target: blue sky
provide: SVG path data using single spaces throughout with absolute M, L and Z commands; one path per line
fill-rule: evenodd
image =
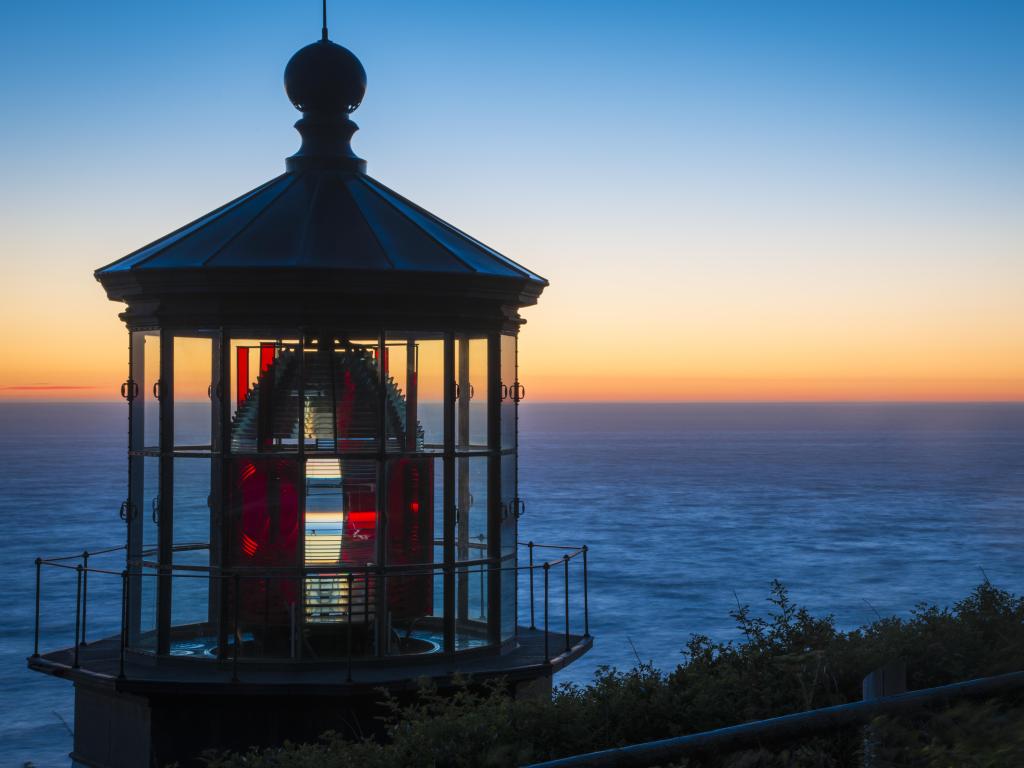
M 905 319 L 912 326 L 902 343 L 919 353 L 930 321 L 936 341 L 956 334 L 942 310 L 979 319 L 962 338 L 1003 334 L 986 359 L 1014 357 L 1024 342 L 1013 330 L 1013 284 L 1024 285 L 1024 3 L 571 2 L 330 4 L 331 37 L 360 56 L 370 80 L 354 145 L 374 176 L 552 279 L 551 310 L 537 308 L 537 325 L 560 333 L 563 347 L 586 333 L 613 295 L 641 297 L 624 339 L 680 326 L 680 358 L 699 342 L 686 334 L 719 334 L 748 365 L 717 366 L 710 352 L 679 376 L 774 376 L 726 325 L 737 310 L 751 328 L 770 314 L 782 324 L 768 342 L 779 345 L 830 306 L 861 308 L 826 320 L 833 339 L 871 322 L 873 304 L 890 325 Z M 0 240 L 12 312 L 31 312 L 43 295 L 27 287 L 60 273 L 61 291 L 113 335 L 117 321 L 90 278 L 90 271 L 277 174 L 299 143 L 280 79 L 290 53 L 319 36 L 319 2 L 8 3 L 0 10 L 1 121 Z M 801 366 L 800 376 L 865 375 L 908 351 L 893 347 L 855 372 Z M 959 352 L 936 343 L 935 364 L 891 375 L 949 377 L 939 359 Z M 778 349 L 777 359 L 816 356 L 827 340 Z M 1009 364 L 985 368 L 984 376 L 1016 381 L 1024 372 Z M 730 313 L 700 303 L 707 294 L 720 296 Z M 870 343 L 844 338 L 850 356 Z M 690 316 L 675 311 L 680 301 L 695 308 Z M 775 298 L 758 309 L 760 292 Z M 797 306 L 791 329 L 783 320 Z

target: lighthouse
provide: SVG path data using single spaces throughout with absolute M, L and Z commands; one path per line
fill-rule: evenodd
M 36 628 L 30 668 L 72 681 L 76 693 L 74 759 L 94 767 L 190 764 L 206 748 L 237 748 L 313 738 L 343 722 L 372 722 L 380 688 L 410 696 L 424 677 L 444 692 L 459 675 L 474 681 L 504 678 L 515 696 L 549 693 L 551 675 L 590 649 L 586 546 L 520 542 L 517 525 L 526 505 L 519 492 L 517 413 L 527 389 L 517 369 L 520 310 L 536 303 L 547 281 L 369 176 L 350 144 L 357 127 L 350 117 L 365 97 L 367 74 L 355 54 L 328 39 L 325 21 L 322 39 L 297 51 L 284 70 L 285 91 L 297 111 L 301 144 L 282 174 L 94 273 L 109 299 L 122 304 L 129 351 L 123 386 L 128 432 L 126 493 L 118 514 L 125 544 L 113 550 L 42 555 L 36 562 Z M 74 637 L 50 637 L 39 619 L 57 582 L 75 598 Z M 93 618 L 103 610 L 119 617 L 120 632 L 98 632 Z

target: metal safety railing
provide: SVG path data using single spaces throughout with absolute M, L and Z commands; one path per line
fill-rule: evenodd
M 571 651 L 581 638 L 589 638 L 588 547 L 559 546 L 521 541 L 525 564 L 516 555 L 445 563 L 391 566 L 339 564 L 296 567 L 239 567 L 232 569 L 200 564 L 155 562 L 156 548 L 145 549 L 136 557 L 123 560 L 124 567 L 96 567 L 100 556 L 124 555 L 126 548 L 121 546 L 57 557 L 36 559 L 33 658 L 39 658 L 45 604 L 44 573 L 57 570 L 74 576 L 74 613 L 72 646 L 63 648 L 70 653 L 72 668 L 80 668 L 90 629 L 90 592 L 100 578 L 108 580 L 107 595 L 120 591 L 119 634 L 102 638 L 108 646 L 117 643 L 119 676 L 126 676 L 127 655 L 135 651 L 157 656 L 200 657 L 230 663 L 236 680 L 240 661 L 346 660 L 350 679 L 353 661 L 364 657 L 403 656 L 466 651 L 499 645 L 521 634 L 530 636 L 538 649 L 542 642 L 544 663 Z M 166 622 L 159 633 L 159 606 L 143 603 L 163 590 L 174 597 L 172 604 L 189 601 L 194 621 Z M 511 611 L 515 622 L 502 621 L 497 635 L 487 606 L 495 592 L 501 593 L 501 611 Z M 515 579 L 516 589 L 509 593 L 488 588 L 490 578 Z M 173 548 L 175 555 L 209 549 L 208 544 L 181 544 Z M 109 626 L 113 612 L 103 614 Z M 64 614 L 65 632 L 71 619 Z

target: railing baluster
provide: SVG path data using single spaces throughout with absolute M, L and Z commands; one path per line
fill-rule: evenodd
M 240 575 L 236 572 L 233 577 L 234 595 L 233 638 L 234 636 L 233 649 L 232 672 L 232 682 L 239 682 L 237 670 L 238 666 L 239 647 L 241 643 L 241 639 L 239 631 L 240 595 Z
M 530 599 L 530 630 L 536 630 L 535 622 L 534 589 L 534 543 L 532 540 L 528 542 L 529 556 L 529 577 Z
M 42 559 L 37 557 L 35 561 L 36 569 L 35 613 L 34 636 L 34 648 L 33 657 L 39 657 L 40 620 L 40 601 L 41 579 L 41 569 Z
M 479 565 L 480 573 L 480 612 L 479 617 L 486 620 L 487 614 L 485 603 L 486 591 L 485 576 L 485 572 L 483 564 Z
M 77 578 L 76 597 L 75 635 L 73 668 L 79 668 L 79 652 L 80 646 L 79 639 L 81 614 L 82 580 L 83 570 L 81 564 L 77 564 L 75 569 Z
M 550 659 L 549 646 L 549 608 L 548 604 L 549 592 L 549 577 L 550 563 L 545 562 L 543 566 L 544 576 L 544 656 L 545 664 L 549 663 Z
M 263 635 L 263 646 L 265 651 L 267 644 L 267 640 L 269 636 L 269 605 L 270 607 L 269 592 L 270 584 L 268 574 L 263 577 L 264 597 Z
M 347 575 L 347 608 L 346 612 L 347 628 L 347 682 L 352 683 L 352 611 L 353 589 L 353 575 L 351 571 Z M 364 596 L 364 603 L 367 602 L 368 594 Z
M 563 555 L 564 573 L 564 592 L 565 636 L 565 649 L 567 653 L 571 649 L 570 632 L 570 620 L 569 589 L 569 562 L 570 558 L 568 554 Z
M 118 679 L 125 679 L 125 651 L 127 643 L 127 614 L 128 570 L 122 570 L 122 580 L 121 631 L 119 647 L 119 670 Z
M 84 568 L 83 583 L 82 618 L 81 635 L 81 645 L 87 645 L 86 639 L 87 623 L 88 589 L 88 569 L 89 553 L 86 549 L 82 554 Z
M 587 562 L 588 547 L 584 544 L 581 549 L 583 560 L 583 585 L 584 607 L 584 637 L 589 637 L 589 616 L 588 593 L 588 560 Z

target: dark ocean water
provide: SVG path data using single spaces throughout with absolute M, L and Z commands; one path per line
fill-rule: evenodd
M 906 614 L 920 601 L 948 604 L 963 596 L 986 575 L 997 585 L 1024 593 L 1024 405 L 958 405 L 577 405 L 525 404 L 521 424 L 521 494 L 528 504 L 520 529 L 522 540 L 591 546 L 590 610 L 595 649 L 560 679 L 587 682 L 598 664 L 631 666 L 637 654 L 664 667 L 675 665 L 688 635 L 699 631 L 722 639 L 736 636 L 728 614 L 738 599 L 762 608 L 771 578 L 784 580 L 796 600 L 850 628 L 885 614 Z M 33 558 L 121 544 L 123 529 L 117 515 L 126 484 L 126 426 L 124 405 L 0 404 L 0 596 L 0 766 L 67 766 L 73 708 L 71 684 L 26 671 L 24 660 L 32 651 Z M 43 635 L 50 647 L 73 642 L 74 576 L 71 572 L 46 575 Z M 90 585 L 90 635 L 114 634 L 120 595 L 113 585 Z

